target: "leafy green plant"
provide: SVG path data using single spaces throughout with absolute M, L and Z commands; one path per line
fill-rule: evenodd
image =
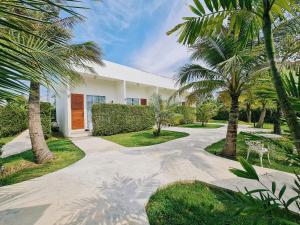
M 283 78 L 285 89 L 290 99 L 292 105 L 294 109 L 297 113 L 300 113 L 300 68 L 299 70 L 295 72 L 289 71 L 289 73 L 285 73 L 283 74 Z
M 206 101 L 197 105 L 196 114 L 197 118 L 198 119 L 196 120 L 201 122 L 203 126 L 212 118 L 217 115 L 220 108 L 220 104 L 217 101 L 213 100 L 209 100 L 207 101 Z
M 173 113 L 173 114 L 170 119 L 169 124 L 172 126 L 177 126 L 183 124 L 184 118 L 184 116 L 182 114 L 178 113 Z
M 177 105 L 178 106 L 174 106 L 173 111 L 177 114 L 181 114 L 183 117 L 180 123 L 181 124 L 187 124 L 194 123 L 196 120 L 196 109 L 194 107 L 186 106 L 185 105 L 181 106 Z
M 172 107 L 168 102 L 163 100 L 161 96 L 158 94 L 153 94 L 151 98 L 151 99 L 150 103 L 154 110 L 155 119 L 156 129 L 153 133 L 154 136 L 159 136 L 161 131 L 161 127 L 169 124 L 171 119 L 172 119 L 172 115 L 173 113 L 171 109 Z
M 28 128 L 28 115 L 27 104 L 21 104 L 14 102 L 9 102 L 6 106 L 0 107 L 0 137 L 5 137 L 14 135 L 19 133 Z
M 244 158 L 239 158 L 239 161 L 243 168 L 243 170 L 232 168 L 230 170 L 232 173 L 239 177 L 257 181 L 260 184 L 261 188 L 250 190 L 247 188 L 245 188 L 245 193 L 239 192 L 239 195 L 233 196 L 228 195 L 227 197 L 231 199 L 235 197 L 235 201 L 237 208 L 236 215 L 241 214 L 246 214 L 254 216 L 253 224 L 257 224 L 262 216 L 269 218 L 269 224 L 272 224 L 272 220 L 276 215 L 279 210 L 285 210 L 289 213 L 293 213 L 289 207 L 294 203 L 300 211 L 300 178 L 299 174 L 296 174 L 296 178 L 294 181 L 294 186 L 291 188 L 296 192 L 295 196 L 294 196 L 286 200 L 285 195 L 288 186 L 285 184 L 278 189 L 278 184 L 273 180 L 271 187 L 269 187 L 261 181 L 261 180 L 253 166 L 247 162 Z M 298 224 L 287 219 L 279 219 L 282 224 L 296 225 Z

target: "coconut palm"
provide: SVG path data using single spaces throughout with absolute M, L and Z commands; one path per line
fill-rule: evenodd
M 272 29 L 275 22 L 277 26 L 282 21 L 286 21 L 283 23 L 289 23 L 289 21 L 298 20 L 295 24 L 299 27 L 299 16 L 296 14 L 300 12 L 299 1 L 293 0 L 205 0 L 206 10 L 203 3 L 198 0 L 194 0 L 194 5 L 191 5 L 190 7 L 195 16 L 186 17 L 183 22 L 172 29 L 168 34 L 178 31 L 180 32 L 178 42 L 189 45 L 193 44 L 199 39 L 205 37 L 209 37 L 221 31 L 224 24 L 228 27 L 228 33 L 234 33 L 235 37 L 239 39 L 241 30 L 244 30 L 243 41 L 260 39 L 260 34 L 263 33 L 263 39 L 270 70 L 281 107 L 287 120 L 288 125 L 293 136 L 298 153 L 300 154 L 300 126 L 295 111 L 292 106 L 285 91 L 283 82 L 276 61 L 276 52 L 274 42 L 274 37 Z M 290 28 L 293 29 L 292 25 Z
M 28 92 L 28 87 L 22 80 L 38 79 L 45 84 L 45 80 L 41 77 L 39 73 L 35 73 L 35 69 L 32 63 L 34 59 L 27 47 L 14 40 L 15 36 L 21 33 L 25 33 L 37 36 L 32 31 L 32 24 L 44 24 L 48 22 L 34 17 L 33 14 L 38 11 L 42 12 L 53 17 L 60 18 L 57 13 L 57 9 L 64 11 L 64 13 L 80 18 L 80 15 L 74 11 L 74 6 L 70 6 L 69 2 L 63 1 L 33 0 L 19 0 L 11 1 L 1 0 L 0 3 L 0 76 L 0 100 L 12 98 L 16 95 Z M 51 41 L 62 45 L 64 44 L 60 38 L 56 39 Z M 28 12 L 26 15 L 22 12 L 25 10 Z M 48 7 L 47 11 L 44 7 Z
M 33 16 L 38 20 L 46 21 L 47 23 L 43 24 L 34 22 L 31 26 L 31 33 L 25 32 L 17 33 L 13 32 L 9 33 L 12 40 L 20 46 L 26 47 L 28 53 L 31 57 L 29 62 L 27 57 L 21 54 L 18 57 L 28 64 L 31 62 L 32 76 L 28 78 L 30 82 L 29 95 L 29 131 L 32 145 L 32 149 L 37 163 L 42 163 L 54 157 L 49 150 L 45 141 L 41 124 L 40 111 L 40 88 L 41 84 L 50 88 L 54 88 L 60 85 L 67 85 L 71 86 L 80 80 L 80 74 L 74 69 L 79 66 L 85 67 L 86 62 L 91 62 L 102 63 L 101 58 L 101 51 L 94 43 L 90 42 L 74 45 L 70 44 L 72 36 L 71 27 L 79 19 L 72 17 L 61 19 L 54 16 L 41 12 L 35 12 Z M 29 11 L 24 10 L 22 14 L 26 15 Z M 59 14 L 59 9 L 56 9 L 56 14 Z
M 183 67 L 177 76 L 178 84 L 182 87 L 177 91 L 180 94 L 189 90 L 189 96 L 198 95 L 202 93 L 211 93 L 214 91 L 220 90 L 228 93 L 231 100 L 230 112 L 225 144 L 223 150 L 223 155 L 229 157 L 236 157 L 236 148 L 239 108 L 239 97 L 246 89 L 246 84 L 250 81 L 252 69 L 254 69 L 256 64 L 263 60 L 263 58 L 257 57 L 256 58 L 252 57 L 246 46 L 242 45 L 231 36 L 221 33 L 220 35 L 207 38 L 205 37 L 200 40 L 198 40 L 196 44 L 192 46 L 193 53 L 191 58 L 195 61 L 202 61 L 207 66 L 202 66 L 198 64 L 190 64 Z
M 260 116 L 258 121 L 256 125 L 257 128 L 263 128 L 263 123 L 264 125 L 265 118 L 267 111 L 267 109 L 274 109 L 275 107 L 274 102 L 277 101 L 277 96 L 274 87 L 271 82 L 271 77 L 268 71 L 267 73 L 259 74 L 259 79 L 256 79 L 256 81 L 253 85 L 253 91 L 254 97 L 261 106 L 260 108 L 261 110 Z

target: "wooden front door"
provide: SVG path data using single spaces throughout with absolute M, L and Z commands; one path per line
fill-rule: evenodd
M 73 130 L 78 129 L 84 129 L 84 95 L 82 94 L 71 94 L 71 105 L 72 123 L 72 128 Z

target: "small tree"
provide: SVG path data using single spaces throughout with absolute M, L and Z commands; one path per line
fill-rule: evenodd
M 159 136 L 161 131 L 161 127 L 164 125 L 167 125 L 170 121 L 172 117 L 173 114 L 170 106 L 167 101 L 163 101 L 163 100 L 159 94 L 153 94 L 151 98 L 151 105 L 154 109 L 155 115 L 155 121 L 156 127 L 157 129 L 153 132 L 154 136 Z
M 209 100 L 198 104 L 196 113 L 197 117 L 197 120 L 201 122 L 204 127 L 210 119 L 217 115 L 218 112 L 220 108 L 220 104 L 217 101 L 213 100 Z

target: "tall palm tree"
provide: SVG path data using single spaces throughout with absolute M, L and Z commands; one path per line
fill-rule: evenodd
M 29 93 L 29 131 L 32 145 L 32 149 L 37 163 L 42 163 L 53 158 L 52 154 L 49 150 L 43 135 L 40 114 L 40 88 L 41 84 L 45 86 L 54 88 L 58 85 L 69 85 L 71 86 L 80 80 L 80 74 L 73 68 L 80 66 L 85 67 L 85 63 L 89 61 L 102 64 L 100 49 L 92 42 L 74 45 L 70 44 L 72 36 L 71 27 L 79 19 L 72 17 L 58 19 L 55 15 L 60 13 L 57 8 L 54 16 L 41 12 L 35 12 L 33 16 L 38 20 L 46 21 L 46 23 L 33 23 L 31 26 L 31 33 L 26 32 L 14 33 L 11 34 L 11 39 L 20 46 L 26 47 L 28 53 L 31 57 L 29 62 L 27 57 L 21 54 L 17 56 L 27 63 L 31 63 L 31 65 L 33 75 L 29 77 L 30 84 Z M 26 15 L 29 11 L 24 10 L 22 14 Z M 45 9 L 49 7 L 47 5 Z
M 54 78 L 57 79 L 63 80 L 62 84 L 71 85 L 75 83 L 73 82 L 79 81 L 80 77 L 79 73 L 74 69 L 74 66 L 85 67 L 85 63 L 90 62 L 94 62 L 102 65 L 102 54 L 100 50 L 97 45 L 92 42 L 87 42 L 82 44 L 70 45 L 63 49 L 50 43 L 51 44 L 47 46 L 51 49 L 55 48 L 56 57 L 59 57 L 58 61 L 63 61 L 65 62 L 60 62 L 60 66 L 53 68 L 57 70 L 56 74 L 46 74 L 49 85 L 55 85 Z M 35 154 L 36 161 L 39 163 L 42 163 L 52 158 L 52 154 L 49 150 L 44 139 L 40 116 L 40 93 L 39 95 L 40 83 L 37 81 L 31 80 L 30 84 L 29 105 L 29 130 L 32 144 L 32 148 Z M 44 28 L 48 31 L 51 30 L 51 39 L 55 34 L 52 33 L 55 32 L 57 36 L 61 36 L 63 32 L 67 33 L 71 33 L 70 29 L 66 27 L 61 27 L 59 23 L 54 23 L 54 30 L 49 27 Z M 65 35 L 66 41 L 71 40 L 71 36 Z M 53 58 L 49 59 L 48 57 L 49 63 L 54 63 Z
M 263 33 L 265 49 L 271 73 L 280 104 L 286 118 L 289 127 L 294 139 L 297 150 L 300 156 L 300 124 L 285 91 L 284 86 L 275 58 L 276 58 L 273 32 L 272 30 L 274 23 L 278 24 L 281 20 L 294 20 L 300 17 L 296 14 L 300 12 L 299 1 L 293 0 L 205 0 L 207 11 L 202 3 L 198 0 L 194 0 L 194 5 L 189 6 L 196 16 L 186 17 L 183 22 L 172 29 L 168 34 L 178 31 L 180 31 L 179 42 L 190 45 L 195 43 L 200 38 L 210 36 L 221 31 L 224 24 L 228 27 L 228 33 L 233 33 L 238 38 L 242 29 L 245 33 L 243 41 L 250 39 L 260 39 L 261 32 Z
M 229 157 L 236 157 L 236 148 L 239 108 L 239 96 L 245 91 L 247 82 L 251 79 L 251 71 L 260 60 L 260 57 L 254 58 L 250 55 L 246 46 L 235 40 L 232 36 L 221 33 L 220 35 L 206 38 L 199 39 L 196 44 L 192 46 L 193 53 L 192 56 L 192 60 L 198 60 L 204 63 L 207 66 L 202 66 L 198 64 L 190 64 L 183 67 L 179 73 L 177 78 L 181 88 L 177 91 L 180 94 L 190 89 L 190 93 L 188 97 L 202 93 L 210 93 L 217 90 L 221 90 L 229 94 L 231 102 L 230 112 L 225 144 L 223 150 L 223 155 Z

